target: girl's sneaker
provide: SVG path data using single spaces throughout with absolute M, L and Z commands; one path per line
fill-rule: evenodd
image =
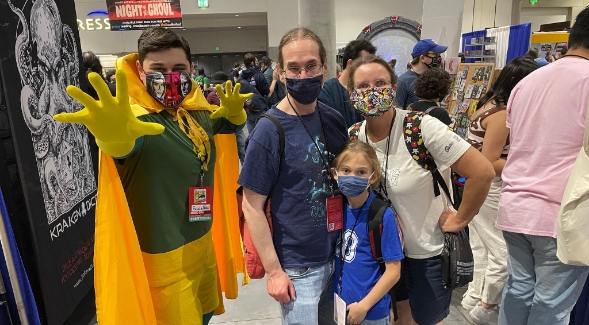
M 496 307 L 491 309 L 487 309 L 480 305 L 478 305 L 470 311 L 470 315 L 472 320 L 474 324 L 479 325 L 498 325 L 498 308 Z

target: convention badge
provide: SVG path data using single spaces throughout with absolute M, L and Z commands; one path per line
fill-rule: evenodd
M 208 221 L 212 220 L 213 193 L 212 186 L 207 186 L 203 187 L 189 187 L 189 204 L 188 208 L 189 214 L 189 222 L 204 221 Z
M 334 322 L 338 325 L 346 325 L 346 302 L 336 293 L 334 293 Z
M 327 228 L 328 232 L 340 231 L 343 227 L 343 206 L 342 195 L 337 195 L 339 196 L 328 197 L 326 201 L 327 215 Z

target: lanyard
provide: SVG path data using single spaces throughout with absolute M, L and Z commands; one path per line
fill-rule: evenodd
M 352 231 L 344 247 L 344 237 L 345 233 L 342 233 L 342 236 L 340 252 L 340 269 L 338 283 L 338 295 L 342 296 L 341 295 L 342 286 L 343 270 L 345 263 L 345 252 L 350 246 L 352 239 L 352 235 L 354 232 L 357 225 L 358 221 L 367 202 L 370 195 L 369 191 L 369 196 L 360 208 L 357 216 L 352 213 L 355 219 L 353 226 L 351 229 Z M 345 226 L 345 219 L 344 224 Z
M 326 135 L 324 129 L 322 121 L 321 112 L 317 105 L 315 109 L 319 115 L 319 119 L 321 127 L 321 131 L 325 142 L 325 152 L 327 152 L 328 158 L 326 159 L 323 153 L 304 122 L 302 118 L 292 104 L 288 96 L 287 95 L 287 99 L 291 107 L 299 119 L 304 128 L 315 146 L 318 154 L 327 172 L 327 176 L 328 178 L 332 196 L 334 195 L 332 180 L 330 172 L 330 167 L 328 148 L 328 140 Z
M 587 60 L 589 60 L 589 58 L 584 57 L 584 56 L 572 54 L 567 54 L 562 57 L 574 57 L 581 58 Z
M 389 197 L 387 187 L 388 167 L 389 157 L 390 143 L 392 128 L 397 115 L 396 111 L 395 114 L 391 122 L 389 132 L 387 139 L 387 146 L 385 154 L 385 167 L 383 180 L 379 186 L 380 191 L 384 194 L 385 199 L 392 208 L 392 203 Z M 366 143 L 369 144 L 368 132 L 365 126 L 365 133 Z

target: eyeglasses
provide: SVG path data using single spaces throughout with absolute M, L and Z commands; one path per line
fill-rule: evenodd
M 323 65 L 315 64 L 317 63 L 308 64 L 306 68 L 302 68 L 294 66 L 290 66 L 286 68 L 287 71 L 290 76 L 295 78 L 299 78 L 303 70 L 304 71 L 305 71 L 309 77 L 314 77 L 322 73 Z
M 389 80 L 377 80 L 373 83 L 365 82 L 361 82 L 355 85 L 355 88 L 358 89 L 362 90 L 363 89 L 367 89 L 372 87 L 377 88 L 381 88 L 389 86 L 391 86 L 391 81 Z

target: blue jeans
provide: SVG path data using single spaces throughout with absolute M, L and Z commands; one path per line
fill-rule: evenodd
M 237 145 L 238 152 L 238 156 L 241 163 L 243 165 L 244 160 L 245 156 L 245 145 L 246 137 L 244 132 L 242 128 L 235 133 Z
M 332 289 L 334 266 L 333 261 L 318 267 L 288 268 L 284 268 L 285 273 L 290 277 L 296 292 L 296 300 L 292 300 L 285 304 L 281 304 L 281 317 L 283 325 L 327 325 L 335 324 L 333 320 L 333 303 L 332 299 L 333 287 Z
M 560 262 L 556 256 L 557 247 L 555 238 L 521 234 L 504 231 L 503 234 L 507 245 L 508 255 L 507 271 L 509 275 L 503 293 L 501 305 L 499 311 L 499 325 L 565 325 L 569 323 L 570 314 L 582 290 L 589 271 L 589 267 L 567 265 Z

